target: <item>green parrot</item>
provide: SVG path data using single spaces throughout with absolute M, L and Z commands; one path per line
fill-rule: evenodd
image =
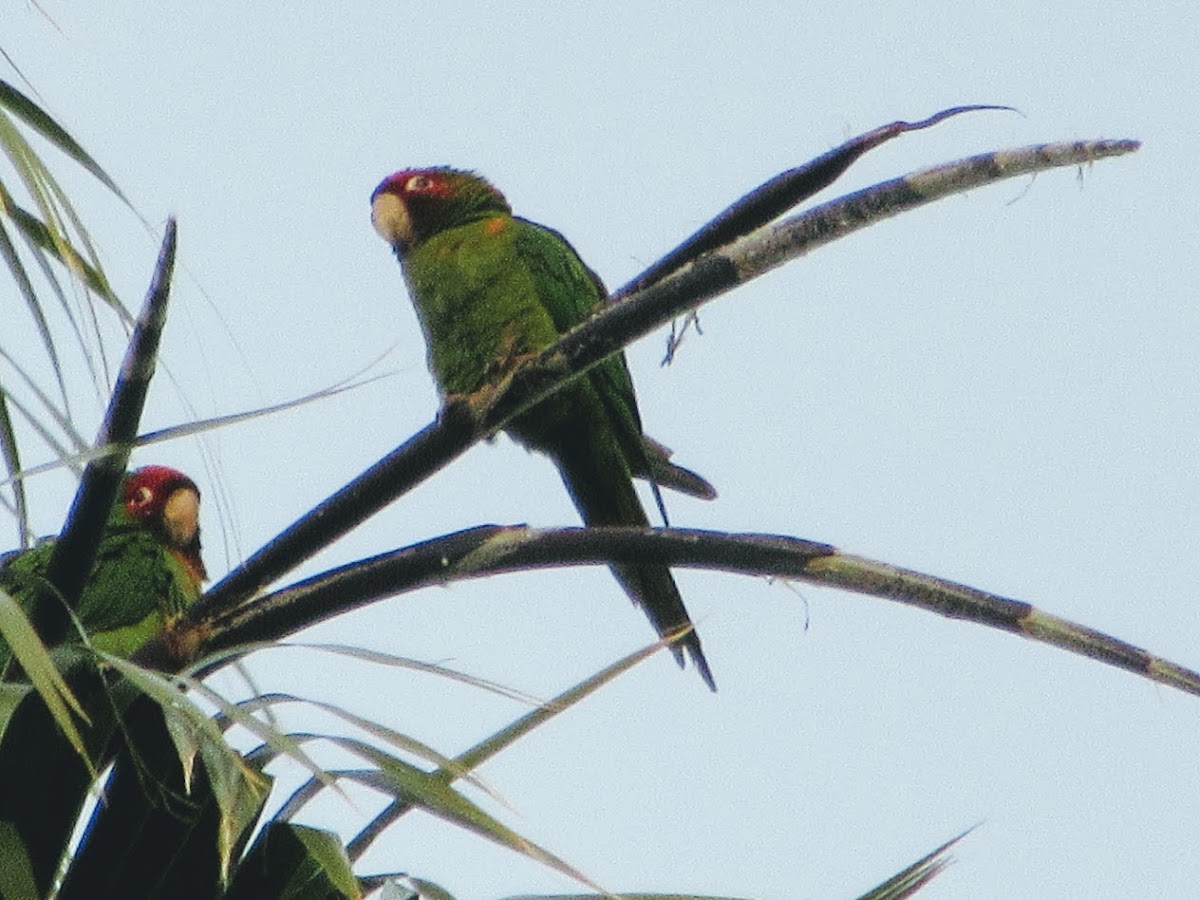
M 200 555 L 199 514 L 200 491 L 192 480 L 181 472 L 165 466 L 150 465 L 127 474 L 104 530 L 93 568 L 83 588 L 75 614 L 94 647 L 120 657 L 128 657 L 197 598 L 207 574 Z M 54 539 L 47 539 L 29 549 L 0 557 L 0 588 L 30 610 L 39 592 L 53 590 L 44 579 L 53 550 Z M 0 639 L 0 672 L 6 670 L 11 653 L 7 645 Z
M 372 224 L 398 257 L 427 342 L 429 365 L 443 398 L 475 394 L 499 383 L 518 363 L 544 349 L 599 310 L 608 292 L 560 233 L 513 215 L 505 197 L 484 179 L 468 171 L 439 167 L 400 171 L 386 178 L 372 193 Z M 649 479 L 657 497 L 659 484 L 710 500 L 716 493 L 702 477 L 669 462 L 670 450 L 644 436 L 631 378 L 623 353 L 593 368 L 512 422 L 507 431 L 520 443 L 552 458 L 578 511 L 587 525 L 648 526 L 648 519 L 634 489 L 632 476 Z M 641 606 L 661 636 L 692 624 L 668 566 L 614 564 L 611 571 L 632 600 Z M 707 685 L 716 688 L 695 630 L 680 639 Z

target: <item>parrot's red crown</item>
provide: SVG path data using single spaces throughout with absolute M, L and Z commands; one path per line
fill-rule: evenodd
M 405 198 L 413 196 L 425 197 L 431 199 L 444 199 L 453 195 L 453 188 L 434 170 L 413 169 L 396 172 L 384 179 L 372 194 L 372 199 L 384 193 L 391 193 Z
M 130 514 L 138 518 L 146 518 L 161 513 L 164 505 L 175 490 L 185 487 L 195 491 L 198 496 L 201 492 L 192 479 L 183 473 L 170 467 L 159 465 L 149 465 L 133 471 L 125 480 L 123 490 L 123 501 Z
M 405 200 L 415 199 L 444 200 L 458 195 L 466 185 L 485 186 L 498 200 L 505 201 L 502 193 L 480 176 L 470 171 L 441 166 L 409 169 L 398 171 L 387 177 L 376 187 L 371 196 L 372 201 L 381 194 L 388 193 L 396 195 Z

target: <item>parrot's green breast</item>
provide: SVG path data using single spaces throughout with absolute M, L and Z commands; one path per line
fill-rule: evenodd
M 500 380 L 522 357 L 545 349 L 596 311 L 606 294 L 601 283 L 560 234 L 516 216 L 497 214 L 438 232 L 404 255 L 405 276 L 427 340 L 428 362 L 443 395 L 469 394 Z M 527 445 L 553 453 L 556 431 L 565 421 L 604 420 L 621 447 L 629 471 L 646 470 L 641 428 L 632 382 L 622 353 L 605 361 L 510 425 L 509 433 Z
M 404 269 L 427 342 L 429 364 L 443 395 L 472 393 L 493 380 L 516 358 L 550 345 L 559 335 L 534 272 L 517 247 L 523 224 L 508 216 L 495 216 L 442 231 L 423 242 L 404 259 Z

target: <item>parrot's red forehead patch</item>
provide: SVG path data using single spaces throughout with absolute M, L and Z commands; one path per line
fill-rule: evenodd
M 376 188 L 371 196 L 372 203 L 381 194 L 392 194 L 404 200 L 445 200 L 463 193 L 474 193 L 483 188 L 500 201 L 506 203 L 503 194 L 483 178 L 470 171 L 439 166 L 434 167 L 407 169 L 396 172 L 384 179 Z
M 372 199 L 383 193 L 391 193 L 404 198 L 415 197 L 423 197 L 433 199 L 443 199 L 453 194 L 453 188 L 446 178 L 444 170 L 432 169 L 410 169 L 397 172 L 384 179 L 372 194 Z
M 125 481 L 123 491 L 123 502 L 127 505 L 133 504 L 139 507 L 148 507 L 152 509 L 160 509 L 174 490 L 183 487 L 193 489 L 198 496 L 200 491 L 193 481 L 185 474 L 170 467 L 159 465 L 150 465 L 135 470 Z

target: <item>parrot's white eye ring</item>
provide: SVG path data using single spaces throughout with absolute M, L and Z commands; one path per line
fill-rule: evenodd
M 132 503 L 138 507 L 143 507 L 149 504 L 154 499 L 154 493 L 150 488 L 143 486 L 138 489 L 132 499 Z
M 426 192 L 432 185 L 432 181 L 428 176 L 422 175 L 413 175 L 405 181 L 403 190 L 407 192 Z

